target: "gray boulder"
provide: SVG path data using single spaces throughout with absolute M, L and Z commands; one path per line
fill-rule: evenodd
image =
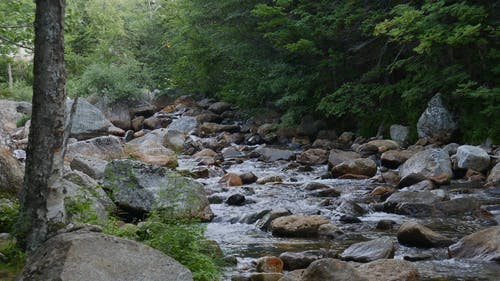
M 337 165 L 332 168 L 332 175 L 335 177 L 339 177 L 347 175 L 355 175 L 367 177 L 371 177 L 375 175 L 377 171 L 377 167 L 376 163 L 372 160 L 367 158 L 357 158 L 359 159 L 349 160 L 345 161 Z
M 468 145 L 462 145 L 457 148 L 456 159 L 458 168 L 463 169 L 470 169 L 481 172 L 485 171 L 490 165 L 490 157 L 487 152 L 483 149 L 479 147 Z
M 31 257 L 21 273 L 16 280 L 21 281 L 46 281 L 50 280 L 69 281 L 84 281 L 88 280 L 111 281 L 119 280 L 124 281 L 149 280 L 162 281 L 193 281 L 192 273 L 185 267 L 173 259 L 156 250 L 137 242 L 95 232 L 76 231 L 58 235 L 45 242 Z
M 197 218 L 207 221 L 211 220 L 215 216 L 210 208 L 208 200 L 204 192 L 203 185 L 191 179 L 183 177 L 175 172 L 162 167 L 147 164 L 136 161 L 123 159 L 125 160 L 115 160 L 111 162 L 106 166 L 105 175 L 103 186 L 117 205 L 125 210 L 138 213 L 146 213 L 155 210 L 159 210 L 168 217 Z
M 103 178 L 105 168 L 108 163 L 108 161 L 93 157 L 87 157 L 80 155 L 76 155 L 73 159 L 70 165 L 71 169 L 80 171 L 97 180 Z
M 16 124 L 19 119 L 23 117 L 23 115 L 31 112 L 26 112 L 22 109 L 29 106 L 22 106 L 25 104 L 31 105 L 29 103 L 19 102 L 7 100 L 0 100 L 0 128 L 7 133 L 11 133 L 13 131 L 17 128 Z
M 198 126 L 198 122 L 196 118 L 194 117 L 187 116 L 183 116 L 183 117 L 174 120 L 166 129 L 176 131 L 187 134 L 193 130 Z
M 367 281 L 368 279 L 364 277 L 352 266 L 346 262 L 329 258 L 318 260 L 310 264 L 308 268 L 304 272 L 300 280 L 301 281 L 325 281 L 329 280 L 334 281 Z
M 429 191 L 402 191 L 391 194 L 384 203 L 385 210 L 390 212 L 394 212 L 400 214 L 410 215 L 415 216 L 426 216 L 431 215 L 434 211 L 434 205 L 442 200 L 442 198 Z
M 333 167 L 340 164 L 345 161 L 349 160 L 353 160 L 361 157 L 361 155 L 355 152 L 351 151 L 345 151 L 337 149 L 332 149 L 330 152 L 328 159 L 328 163 L 329 167 Z
M 401 180 L 399 186 L 403 187 L 411 185 L 423 180 L 429 179 L 439 184 L 449 182 L 453 175 L 450 158 L 447 152 L 441 149 L 428 149 L 415 154 L 400 166 L 400 174 Z
M 96 137 L 101 136 L 107 135 L 109 130 L 114 126 L 99 109 L 84 99 L 78 99 L 77 108 L 73 120 L 70 136 L 80 140 L 88 139 Z M 73 102 L 72 100 L 67 100 L 66 103 L 67 112 L 70 112 Z
M 393 258 L 395 250 L 394 244 L 390 238 L 386 237 L 369 241 L 357 243 L 350 246 L 340 255 L 340 258 L 347 261 L 366 262 L 370 262 L 375 260 L 382 259 Z
M 375 261 L 368 263 L 360 265 L 357 269 L 361 274 L 371 281 L 416 281 L 420 280 L 418 271 L 416 267 L 411 262 L 403 260 L 389 259 L 380 259 Z
M 155 165 L 173 167 L 177 167 L 177 156 L 175 152 L 169 148 L 165 147 L 165 142 L 167 138 L 167 129 L 157 129 L 141 137 L 134 139 L 126 144 L 125 150 L 129 155 L 138 159 L 143 162 Z
M 82 141 L 75 142 L 68 145 L 66 153 L 66 160 L 71 161 L 75 156 L 80 155 L 87 157 L 95 158 L 105 160 L 110 160 L 118 158 L 121 158 L 125 156 L 123 144 L 120 138 L 113 136 L 106 136 L 102 137 L 99 137 Z
M 264 161 L 273 162 L 279 160 L 288 160 L 292 159 L 295 155 L 295 151 L 280 149 L 264 147 L 260 147 L 254 150 L 256 152 L 260 154 L 259 159 Z
M 410 137 L 410 130 L 408 126 L 406 126 L 394 124 L 390 126 L 390 135 L 391 139 L 397 142 L 401 145 L 406 145 L 409 143 Z
M 18 160 L 14 158 L 14 157 L 9 149 L 0 147 L 0 194 L 5 192 L 15 194 L 21 191 L 23 183 L 24 170 Z
M 493 186 L 499 186 L 500 184 L 500 163 L 499 161 L 491 170 L 487 179 L 487 184 Z
M 419 138 L 426 138 L 439 140 L 445 142 L 449 141 L 457 128 L 457 124 L 454 122 L 453 117 L 449 111 L 445 107 L 440 94 L 438 93 L 429 101 L 428 106 L 422 114 L 419 119 L 417 125 L 417 130 Z
M 479 260 L 500 262 L 500 226 L 493 226 L 466 236 L 454 244 L 449 247 L 451 257 L 456 258 L 475 259 Z

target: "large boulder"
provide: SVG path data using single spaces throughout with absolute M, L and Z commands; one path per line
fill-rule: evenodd
M 445 142 L 449 141 L 457 128 L 457 124 L 455 123 L 451 114 L 446 108 L 442 100 L 441 96 L 442 95 L 438 93 L 429 101 L 428 106 L 422 114 L 419 119 L 417 125 L 417 130 L 419 138 L 426 138 L 438 140 Z
M 393 169 L 395 169 L 398 167 L 415 154 L 415 152 L 410 150 L 390 150 L 383 153 L 380 158 L 382 166 Z
M 297 156 L 297 162 L 298 162 L 305 165 L 321 165 L 326 163 L 328 159 L 328 151 L 323 149 L 313 148 L 314 149 L 309 149 L 305 151 Z
M 500 226 L 493 226 L 466 236 L 454 244 L 449 247 L 451 257 L 456 258 L 475 259 L 479 260 L 500 262 Z
M 457 162 L 457 167 L 461 169 L 471 169 L 475 171 L 484 172 L 490 165 L 490 157 L 487 152 L 483 149 L 479 147 L 468 145 L 462 145 L 457 148 L 456 158 Z
M 382 153 L 386 151 L 398 149 L 400 148 L 400 146 L 396 141 L 390 140 L 373 140 L 368 142 L 365 144 L 372 146 L 377 147 L 379 153 Z
M 385 210 L 390 212 L 394 212 L 400 214 L 410 215 L 415 216 L 426 216 L 431 215 L 434 211 L 434 207 L 436 203 L 440 202 L 442 198 L 429 191 L 400 191 L 390 195 L 384 203 Z
M 397 233 L 397 238 L 399 242 L 403 245 L 414 247 L 426 248 L 437 247 L 446 247 L 454 243 L 452 240 L 424 226 L 413 221 L 409 221 L 402 224 L 399 229 Z
M 31 108 L 31 104 L 23 102 L 19 102 L 7 100 L 0 100 L 0 129 L 3 129 L 6 133 L 10 133 L 17 128 L 16 122 L 23 117 L 23 114 L 30 114 Z
M 332 149 L 330 152 L 328 159 L 328 163 L 329 167 L 333 167 L 342 163 L 348 160 L 352 160 L 357 159 L 361 157 L 361 155 L 355 152 L 351 151 L 345 151 L 337 149 Z
M 18 160 L 14 158 L 14 157 L 9 149 L 0 147 L 0 194 L 5 192 L 15 194 L 20 192 L 22 188 L 24 174 L 24 170 Z
M 105 160 L 110 160 L 124 157 L 125 155 L 123 147 L 123 143 L 120 138 L 113 136 L 105 136 L 103 137 L 99 137 L 82 141 L 75 142 L 68 145 L 66 153 L 66 160 L 71 161 L 74 157 L 78 155 L 82 155 L 86 157 L 95 158 Z
M 260 147 L 254 150 L 254 151 L 258 153 L 260 155 L 259 159 L 264 161 L 273 162 L 279 160 L 289 160 L 293 158 L 295 154 L 295 152 L 294 151 L 281 149 L 265 147 Z
M 500 184 L 500 162 L 493 167 L 488 176 L 487 180 L 487 184 L 493 186 L 499 186 Z
M 107 135 L 110 129 L 114 126 L 99 109 L 84 99 L 78 99 L 77 107 L 74 115 L 72 124 L 70 137 L 77 138 L 75 139 L 82 140 Z M 66 103 L 67 112 L 70 112 L 72 107 L 73 101 L 68 99 Z
M 400 187 L 408 186 L 424 180 L 429 179 L 439 184 L 449 182 L 453 175 L 450 157 L 443 149 L 428 149 L 415 154 L 400 166 L 400 175 L 401 179 L 400 183 Z
M 70 281 L 96 280 L 103 281 L 113 281 L 118 280 L 125 281 L 148 280 L 177 281 L 193 281 L 192 273 L 185 267 L 173 259 L 156 250 L 137 242 L 95 232 L 76 231 L 58 235 L 45 242 L 31 257 L 16 280 L 23 281 L 45 281 L 49 280 Z
M 108 164 L 108 161 L 93 157 L 87 157 L 80 155 L 76 155 L 73 159 L 70 165 L 71 169 L 80 171 L 93 178 L 97 180 L 103 178 L 106 165 Z
M 127 130 L 131 129 L 131 116 L 129 106 L 129 102 L 125 101 L 118 101 L 114 102 L 110 101 L 108 97 L 104 95 L 99 96 L 92 96 L 88 98 L 88 101 L 99 109 L 104 115 L 113 125 L 122 129 Z
M 183 116 L 183 117 L 174 120 L 167 128 L 170 130 L 176 131 L 187 134 L 193 130 L 198 126 L 198 122 L 196 118 L 194 117 L 187 116 Z
M 324 250 L 309 250 L 302 252 L 285 252 L 280 254 L 279 258 L 283 261 L 285 270 L 289 270 L 304 269 L 308 267 L 311 263 L 317 260 L 322 259 L 327 257 L 329 253 Z
M 118 206 L 125 210 L 135 213 L 142 214 L 155 210 L 159 210 L 165 215 L 171 217 L 198 218 L 206 221 L 211 220 L 214 216 L 209 206 L 209 203 L 204 191 L 203 185 L 191 179 L 183 177 L 175 172 L 162 167 L 147 164 L 132 160 L 124 159 L 111 161 L 106 167 L 103 187 L 109 192 L 110 196 Z
M 164 145 L 168 130 L 164 129 L 158 129 L 153 131 L 152 131 L 144 136 L 133 140 L 127 143 L 125 147 L 125 151 L 131 156 L 136 158 L 146 163 L 163 166 L 173 167 L 177 167 L 177 156 L 175 152 Z
M 381 259 L 368 263 L 360 265 L 357 269 L 361 274 L 371 281 L 416 281 L 420 280 L 418 270 L 411 262 L 403 260 L 389 259 Z
M 340 255 L 340 258 L 347 261 L 366 262 L 370 262 L 375 260 L 382 259 L 393 258 L 395 250 L 394 244 L 390 238 L 386 237 L 369 241 L 357 243 L 350 246 Z
M 397 142 L 401 145 L 406 145 L 409 143 L 410 137 L 410 128 L 407 126 L 399 125 L 395 124 L 390 126 L 390 136 L 392 140 Z
M 377 170 L 377 165 L 373 160 L 366 158 L 357 158 L 359 159 L 349 160 L 345 161 L 337 165 L 332 168 L 332 175 L 335 177 L 339 177 L 347 175 L 355 175 L 359 176 L 372 177 L 376 174 Z
M 220 114 L 232 108 L 232 105 L 226 102 L 218 102 L 214 103 L 208 107 L 208 110 L 213 112 L 217 114 Z
M 272 234 L 276 236 L 289 237 L 313 237 L 318 235 L 318 230 L 321 225 L 331 223 L 328 219 L 318 215 L 307 216 L 303 215 L 291 215 L 274 219 L 271 223 L 271 227 Z
M 341 261 L 335 259 L 327 258 L 325 259 L 318 260 L 310 264 L 308 268 L 304 272 L 300 280 L 301 281 L 325 281 L 329 280 L 334 281 L 365 281 L 369 280 L 361 275 L 353 266 L 346 262 Z

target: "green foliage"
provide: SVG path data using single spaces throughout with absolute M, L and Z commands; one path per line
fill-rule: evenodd
M 26 114 L 22 114 L 24 115 L 18 120 L 17 119 L 16 126 L 17 127 L 19 128 L 25 126 L 28 120 L 29 121 L 31 119 L 31 115 Z
M 0 98 L 5 99 L 7 99 L 19 101 L 26 101 L 31 102 L 33 89 L 32 90 L 32 86 L 23 81 L 19 82 L 14 83 L 12 88 L 9 88 L 7 84 L 0 84 Z
M 27 258 L 27 253 L 20 249 L 15 240 L 7 240 L 7 241 L 0 243 L 0 251 L 5 257 L 7 261 L 0 263 L 0 276 L 5 277 L 10 277 L 14 278 L 22 269 L 24 265 Z
M 13 227 L 17 220 L 19 213 L 19 203 L 16 201 L 12 201 L 5 199 L 0 199 L 0 233 L 10 233 L 13 231 Z
M 17 51 L 19 47 L 23 46 L 31 48 L 34 36 L 33 29 L 34 15 L 35 5 L 33 1 L 29 0 L 9 0 L 7 1 L 0 1 L 0 56 Z
M 96 211 L 92 207 L 92 199 L 82 195 L 74 195 L 76 196 L 66 197 L 64 203 L 66 214 L 70 221 L 83 223 L 98 224 L 103 224 L 102 220 L 98 217 Z
M 189 268 L 193 273 L 194 280 L 199 281 L 210 281 L 219 280 L 220 272 L 214 256 L 206 255 L 208 244 L 204 243 L 204 227 L 197 222 L 193 221 L 167 220 L 163 219 L 153 213 L 139 230 L 139 240 L 144 243 L 167 254 Z

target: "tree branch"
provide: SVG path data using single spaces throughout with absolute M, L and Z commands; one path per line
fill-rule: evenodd
M 27 49 L 33 51 L 34 51 L 34 48 L 21 43 L 15 42 L 1 35 L 0 36 L 0 40 L 4 41 L 16 46 Z

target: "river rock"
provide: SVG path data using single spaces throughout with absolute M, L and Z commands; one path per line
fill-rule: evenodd
M 485 171 L 490 165 L 490 157 L 487 152 L 483 149 L 479 147 L 468 145 L 463 145 L 459 147 L 458 146 L 456 156 L 457 164 L 458 168 L 463 169 L 470 169 L 481 172 Z
M 101 233 L 77 231 L 58 235 L 48 240 L 33 254 L 16 280 L 23 281 L 38 281 L 57 280 L 64 281 L 87 280 L 113 281 L 118 280 L 125 281 L 148 280 L 177 281 L 193 281 L 192 274 L 188 269 L 173 259 L 160 252 L 141 243 Z
M 70 165 L 71 169 L 80 171 L 86 174 L 94 179 L 102 179 L 104 175 L 105 168 L 108 163 L 108 161 L 97 158 L 92 157 L 88 157 L 80 155 L 76 155 L 73 159 Z
M 78 101 L 76 110 L 73 119 L 70 136 L 79 140 L 89 139 L 95 137 L 107 135 L 109 130 L 113 125 L 98 108 L 88 102 L 84 99 L 79 98 Z M 72 100 L 67 100 L 66 104 L 67 112 L 70 112 L 73 102 Z
M 388 259 L 378 259 L 380 260 L 373 261 L 369 263 L 363 264 L 356 269 L 369 280 L 372 281 L 419 281 L 419 274 L 416 267 L 410 262 L 402 260 Z
M 297 156 L 297 162 L 298 162 L 305 165 L 321 165 L 327 163 L 328 159 L 328 151 L 321 149 L 313 148 L 315 149 L 309 149 L 298 155 Z
M 111 161 L 106 167 L 103 186 L 110 194 L 110 196 L 118 206 L 126 210 L 138 213 L 144 213 L 156 210 L 165 211 L 165 215 L 178 217 L 197 218 L 207 221 L 212 219 L 214 215 L 211 210 L 202 185 L 194 180 L 183 177 L 176 173 L 165 168 L 151 165 L 131 160 L 125 159 Z
M 487 178 L 487 185 L 490 186 L 500 186 L 500 162 L 493 167 L 489 174 Z
M 400 166 L 400 173 L 401 179 L 399 187 L 409 186 L 425 179 L 429 179 L 439 184 L 447 183 L 452 178 L 453 174 L 449 155 L 443 149 L 429 149 L 417 153 L 407 160 L 404 164 Z
M 395 249 L 394 244 L 390 238 L 386 237 L 369 241 L 357 243 L 350 246 L 340 255 L 340 258 L 347 261 L 366 262 L 370 262 L 375 260 L 382 259 L 393 258 Z
M 377 147 L 379 153 L 382 153 L 391 150 L 399 149 L 401 147 L 400 146 L 396 141 L 390 140 L 372 140 L 367 143 L 368 145 L 372 145 L 376 147 Z
M 232 186 L 241 186 L 243 183 L 242 179 L 236 174 L 234 173 L 228 173 L 224 175 L 219 182 L 224 183 L 225 183 L 225 185 L 229 187 Z
M 493 226 L 480 231 L 476 232 L 464 237 L 454 244 L 449 247 L 451 257 L 456 258 L 473 259 L 487 261 L 493 261 L 500 262 L 500 226 Z
M 428 106 L 424 112 L 423 112 L 418 121 L 417 126 L 418 137 L 423 138 L 434 139 L 446 142 L 450 140 L 453 134 L 457 128 L 457 124 L 454 122 L 452 114 L 447 110 L 442 100 L 441 96 L 442 95 L 438 93 L 429 101 Z
M 284 181 L 283 180 L 280 176 L 276 175 L 269 175 L 271 176 L 266 176 L 258 179 L 256 182 L 258 184 L 276 183 L 280 183 Z
M 283 262 L 280 258 L 273 256 L 264 256 L 266 257 L 259 258 L 256 262 L 256 270 L 257 272 L 276 273 L 282 273 L 283 269 Z
M 264 231 L 268 230 L 268 229 L 271 225 L 272 221 L 280 217 L 287 216 L 291 215 L 292 214 L 289 210 L 285 209 L 277 209 L 269 212 L 263 217 L 257 221 L 256 226 L 256 228 L 260 229 Z
M 226 203 L 227 204 L 231 206 L 241 206 L 245 204 L 246 199 L 244 195 L 240 194 L 233 194 L 227 198 Z
M 241 179 L 243 184 L 248 184 L 255 183 L 258 179 L 258 177 L 254 174 L 251 172 L 247 172 L 239 175 L 239 176 Z
M 221 150 L 221 153 L 224 159 L 229 159 L 240 158 L 245 156 L 245 154 L 237 148 L 232 146 L 228 147 L 226 147 Z
M 291 215 L 277 218 L 271 222 L 271 227 L 272 234 L 276 236 L 287 237 L 309 237 L 318 236 L 318 230 L 321 225 L 331 223 L 328 219 L 318 215 L 307 216 L 303 215 Z
M 462 216 L 466 214 L 471 214 L 479 209 L 481 204 L 477 198 L 471 197 L 461 197 L 455 198 L 450 200 L 438 202 L 434 205 L 437 213 L 446 216 Z
M 103 95 L 103 96 L 89 98 L 89 102 L 96 106 L 105 116 L 113 125 L 124 130 L 128 130 L 131 129 L 131 117 L 129 107 L 130 102 L 124 101 L 110 102 L 108 97 Z
M 172 150 L 164 146 L 165 141 L 168 130 L 164 129 L 158 129 L 153 131 L 152 131 L 144 136 L 133 140 L 127 143 L 125 147 L 125 151 L 131 156 L 140 160 L 145 163 L 157 165 L 161 166 L 176 167 L 177 165 L 177 157 L 176 153 Z
M 410 128 L 407 126 L 399 125 L 395 124 L 390 126 L 390 135 L 391 139 L 401 145 L 406 145 L 409 143 L 410 139 Z
M 183 150 L 185 141 L 186 139 L 186 134 L 182 132 L 168 129 L 166 133 L 162 144 L 166 147 L 175 151 L 179 152 Z
M 358 175 L 362 176 L 371 177 L 375 175 L 377 171 L 377 165 L 373 160 L 365 158 L 357 158 L 359 159 L 349 160 L 345 161 L 337 165 L 332 168 L 332 175 L 335 177 L 340 177 L 346 175 Z
M 200 132 L 206 135 L 210 135 L 215 133 L 226 132 L 235 132 L 239 131 L 240 127 L 238 125 L 234 124 L 226 125 L 214 123 L 206 122 L 200 126 Z
M 75 142 L 68 145 L 66 153 L 66 160 L 71 161 L 75 156 L 80 154 L 85 157 L 89 157 L 94 158 L 105 160 L 110 160 L 124 157 L 125 156 L 123 144 L 120 138 L 113 136 L 104 136 L 90 139 L 82 141 Z
M 438 202 L 442 200 L 442 198 L 429 191 L 423 191 L 419 192 L 413 191 L 400 191 L 390 195 L 384 203 L 384 208 L 386 211 L 395 212 L 399 214 L 411 215 L 416 216 L 426 216 L 431 215 L 434 211 L 434 205 Z
M 325 281 L 329 280 L 342 281 L 366 281 L 370 280 L 364 277 L 352 266 L 346 262 L 341 261 L 335 259 L 327 258 L 325 259 L 317 260 L 310 264 L 308 268 L 304 272 L 300 280 L 301 281 Z
M 415 247 L 423 248 L 442 247 L 446 247 L 454 243 L 452 240 L 424 226 L 413 221 L 409 221 L 402 224 L 397 233 L 397 238 L 400 244 L 408 246 Z
M 214 103 L 208 107 L 208 110 L 213 112 L 217 114 L 221 114 L 226 111 L 231 109 L 232 105 L 226 102 L 217 102 L 215 103 Z
M 331 223 L 326 223 L 328 224 L 323 224 L 319 226 L 318 230 L 318 234 L 319 236 L 328 238 L 333 239 L 337 238 L 343 235 L 344 235 L 344 233 L 340 228 L 335 225 Z
M 290 271 L 300 269 L 305 269 L 313 262 L 320 259 L 326 258 L 328 254 L 325 250 L 310 250 L 309 251 L 299 252 L 285 252 L 280 254 L 279 258 L 283 261 L 284 269 Z
M 415 154 L 416 153 L 410 150 L 390 150 L 383 153 L 380 158 L 382 166 L 392 169 L 396 169 L 397 168 Z
M 182 116 L 181 118 L 173 120 L 171 124 L 167 127 L 168 130 L 172 130 L 187 134 L 193 130 L 198 126 L 198 122 L 195 117 L 186 116 Z
M 286 150 L 273 148 L 264 147 L 260 147 L 254 150 L 254 151 L 258 153 L 260 155 L 259 159 L 263 161 L 272 162 L 280 160 L 290 160 L 295 156 L 295 152 L 290 150 Z
M 0 147 L 0 193 L 5 192 L 15 194 L 20 192 L 23 186 L 24 170 L 17 158 L 16 160 L 9 149 Z
M 330 152 L 328 159 L 328 164 L 331 168 L 344 162 L 348 160 L 352 160 L 356 159 L 361 158 L 361 155 L 355 152 L 351 151 L 345 151 L 337 149 L 332 149 Z

